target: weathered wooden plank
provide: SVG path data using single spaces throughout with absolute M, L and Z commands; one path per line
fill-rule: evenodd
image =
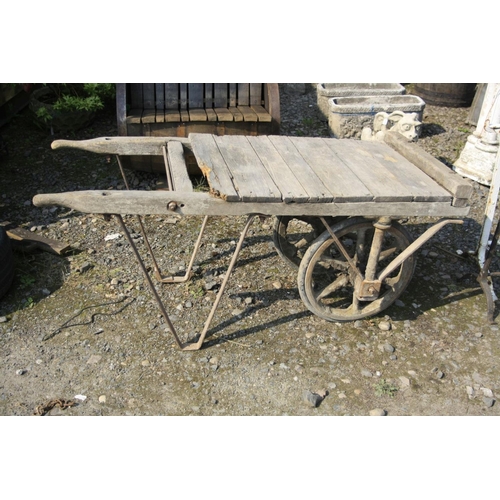
M 165 120 L 164 116 L 165 102 L 165 89 L 163 83 L 155 83 L 155 97 L 156 119 L 156 123 L 163 123 Z
M 213 108 L 213 83 L 205 83 L 204 86 L 204 92 L 205 106 L 204 104 L 205 109 L 212 108 Z
M 250 106 L 261 106 L 262 104 L 262 83 L 250 83 L 249 86 L 250 86 L 249 93 L 250 94 L 249 98 L 249 102 Z
M 182 110 L 186 110 L 188 106 L 188 84 L 186 83 L 179 83 L 179 109 L 182 114 Z
M 228 83 L 214 83 L 214 108 L 227 108 L 228 104 Z
M 57 140 L 52 142 L 51 149 L 70 148 L 101 154 L 140 155 L 163 155 L 162 149 L 164 145 L 171 141 L 179 142 L 189 148 L 190 144 L 188 138 L 166 137 L 127 137 L 104 137 L 87 140 Z
M 131 110 L 142 110 L 144 106 L 143 105 L 143 99 L 142 84 L 134 83 L 129 84 L 130 88 L 130 106 Z
M 330 149 L 321 138 L 304 138 L 290 137 L 291 141 L 305 160 L 311 167 L 333 195 L 333 201 L 338 202 L 346 202 L 367 201 L 371 200 L 373 196 L 370 191 L 338 156 L 332 154 Z
M 297 150 L 288 137 L 282 136 L 269 136 L 269 139 L 309 196 L 309 202 L 332 202 L 333 196 L 311 167 L 304 159 Z
M 413 201 L 413 194 L 408 190 L 406 186 L 399 182 L 398 177 L 378 163 L 369 155 L 363 154 L 362 145 L 362 141 L 354 141 L 350 139 L 336 140 L 338 139 L 324 139 L 325 144 L 330 148 L 332 154 L 337 155 L 340 159 L 363 183 L 370 191 L 373 196 L 373 201 Z
M 189 121 L 198 121 L 196 122 L 203 121 L 207 121 L 207 114 L 205 110 L 203 109 L 194 109 L 190 108 L 189 111 Z
M 286 203 L 294 202 L 303 203 L 310 201 L 310 197 L 275 147 L 267 136 L 250 136 L 246 138 L 251 145 L 276 185 L 282 194 L 282 200 Z
M 180 112 L 176 109 L 166 109 L 164 113 L 164 118 L 165 122 L 170 122 L 168 123 L 175 122 L 179 122 L 181 121 Z
M 236 107 L 237 105 L 237 84 L 235 83 L 229 83 L 229 93 L 228 106 L 231 107 Z
M 165 95 L 165 110 L 179 110 L 179 83 L 164 83 Z
M 117 118 L 117 122 L 118 134 L 121 136 L 127 136 L 127 124 L 126 120 L 127 112 L 127 83 L 116 83 L 116 98 Z
M 472 183 L 464 179 L 455 172 L 447 167 L 442 163 L 417 145 L 409 142 L 400 134 L 396 132 L 387 132 L 384 137 L 384 142 L 411 162 L 423 171 L 457 198 L 464 198 L 468 199 L 472 195 L 473 189 Z
M 465 217 L 469 212 L 470 207 L 457 208 L 448 203 L 406 202 L 394 203 L 387 202 L 379 203 L 370 202 L 350 203 L 266 203 L 229 203 L 210 194 L 201 192 L 141 191 L 110 190 L 108 191 L 82 191 L 61 193 L 39 194 L 33 197 L 33 204 L 38 207 L 59 205 L 85 213 L 105 214 L 162 215 L 173 213 L 167 208 L 173 201 L 177 206 L 175 213 L 182 215 L 206 215 L 213 216 L 244 215 L 255 213 L 266 215 L 280 215 L 343 216 L 387 216 L 397 218 L 415 216 Z
M 9 222 L 1 222 L 0 224 L 6 231 L 8 237 L 13 240 L 24 242 L 29 245 L 32 245 L 41 249 L 42 250 L 58 255 L 62 255 L 71 249 L 70 244 L 57 240 L 50 239 L 15 225 Z
M 203 83 L 188 83 L 188 109 L 204 109 L 204 87 Z
M 127 124 L 141 124 L 143 110 L 142 109 L 134 108 L 135 109 L 130 109 L 129 113 L 126 119 Z
M 217 145 L 212 135 L 206 134 L 189 134 L 189 139 L 191 146 L 199 167 L 208 181 L 212 192 L 217 195 L 228 201 L 240 201 L 240 197 L 234 186 L 231 174 L 224 159 L 221 154 Z
M 226 108 L 221 108 L 215 107 L 214 110 L 217 116 L 217 121 L 223 122 L 227 122 L 235 120 L 234 119 L 233 114 Z
M 153 83 L 144 83 L 142 84 L 143 88 L 143 103 L 144 109 L 154 109 L 155 107 L 155 84 Z
M 141 118 L 141 123 L 147 124 L 151 123 L 155 123 L 156 119 L 156 111 L 153 107 L 148 109 L 144 109 Z
M 233 183 L 239 194 L 242 201 L 270 202 L 275 201 L 281 201 L 282 197 L 281 193 L 248 140 L 245 136 L 214 136 L 215 142 L 219 148 L 221 154 L 225 161 L 233 179 Z
M 167 145 L 167 156 L 172 178 L 173 187 L 175 191 L 190 192 L 194 190 L 190 179 L 188 173 L 184 155 L 184 149 L 181 143 L 176 141 L 170 141 Z
M 251 105 L 251 110 L 254 111 L 258 118 L 258 121 L 263 122 L 271 122 L 272 118 L 268 111 L 262 106 L 255 105 Z
M 257 114 L 248 106 L 244 106 L 238 105 L 238 110 L 242 113 L 244 121 L 251 122 L 258 122 L 259 120 Z
M 216 122 L 217 120 L 217 115 L 213 108 L 207 108 L 205 109 L 207 116 L 207 120 L 211 122 Z
M 163 111 L 165 107 L 165 85 L 162 83 L 156 83 L 155 86 L 155 105 L 156 109 L 162 112 L 164 112 Z
M 239 83 L 237 84 L 238 90 L 238 101 L 237 106 L 249 106 L 250 104 L 250 99 L 249 92 L 250 90 L 249 83 Z
M 241 113 L 237 107 L 230 106 L 228 109 L 228 110 L 233 116 L 233 121 L 237 122 L 241 122 L 244 121 L 242 113 Z
M 369 160 L 374 166 L 381 165 L 385 170 L 389 176 L 390 182 L 387 182 L 387 187 L 393 187 L 393 178 L 397 179 L 394 183 L 394 191 L 399 190 L 399 186 L 402 185 L 411 193 L 413 201 L 449 201 L 453 195 L 449 192 L 421 170 L 387 145 L 379 142 L 355 141 L 356 148 L 360 154 L 365 154 Z M 349 141 L 347 138 L 341 141 Z
M 141 118 L 141 123 L 146 124 L 155 123 L 156 119 L 155 100 L 155 83 L 142 83 L 143 91 L 143 112 Z

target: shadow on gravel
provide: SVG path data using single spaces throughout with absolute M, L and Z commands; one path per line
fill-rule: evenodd
M 23 309 L 32 307 L 37 303 L 53 293 L 61 287 L 62 287 L 69 271 L 69 263 L 66 258 L 45 252 L 38 251 L 31 253 L 27 252 L 15 251 L 14 254 L 15 272 L 13 282 L 8 292 L 0 301 L 0 316 L 6 316 Z
M 444 133 L 446 131 L 441 125 L 433 123 L 423 123 L 422 125 L 421 134 L 420 138 L 430 137 Z
M 236 332 L 210 340 L 214 335 L 241 321 L 241 315 L 232 318 L 224 321 L 209 330 L 203 348 L 206 348 L 211 346 L 229 341 L 243 338 L 249 335 L 288 323 L 306 317 L 313 315 L 309 310 L 302 311 L 277 318 L 271 321 L 266 321 L 247 328 L 244 328 Z M 245 310 L 243 314 L 247 315 L 254 314 L 261 310 L 264 310 L 277 301 L 283 302 L 285 300 L 297 300 L 297 289 L 281 289 L 279 290 L 271 290 L 258 293 L 261 302 Z M 243 297 L 248 294 L 244 293 L 240 295 Z

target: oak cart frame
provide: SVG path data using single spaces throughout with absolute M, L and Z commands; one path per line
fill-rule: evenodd
M 52 148 L 69 147 L 105 154 L 116 154 L 123 175 L 121 156 L 153 155 L 163 157 L 169 191 L 130 191 L 125 177 L 126 191 L 88 191 L 36 195 L 33 201 L 36 206 L 60 205 L 82 212 L 115 216 L 136 257 L 164 318 L 179 347 L 185 350 L 196 350 L 201 348 L 236 262 L 251 222 L 258 216 L 276 216 L 273 238 L 278 252 L 292 266 L 298 269 L 298 289 L 303 302 L 311 312 L 329 321 L 348 321 L 373 315 L 385 309 L 399 297 L 411 279 L 415 265 L 415 252 L 444 226 L 451 223 L 460 224 L 469 211 L 467 202 L 472 193 L 472 185 L 433 157 L 398 134 L 388 132 L 384 143 L 334 139 L 275 136 L 217 136 L 209 134 L 190 134 L 188 138 L 146 137 L 108 137 L 82 141 L 54 141 Z M 185 277 L 163 277 L 144 231 L 143 237 L 152 256 L 156 278 L 162 283 L 174 283 L 188 280 L 209 217 L 233 215 L 247 218 L 224 279 L 198 341 L 186 344 L 181 341 L 123 220 L 124 214 L 137 216 L 143 230 L 141 215 L 168 214 L 203 216 L 203 222 Z M 430 216 L 443 218 L 414 241 L 396 220 L 407 216 Z M 186 155 L 194 156 L 210 187 L 210 193 L 194 191 L 187 170 Z M 309 231 L 299 243 L 289 241 L 287 231 L 294 220 L 307 225 Z

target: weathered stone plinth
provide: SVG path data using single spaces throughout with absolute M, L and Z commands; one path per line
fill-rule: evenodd
M 488 83 L 486 89 L 481 110 L 476 129 L 473 134 L 468 137 L 467 142 L 457 161 L 454 164 L 453 168 L 459 174 L 472 179 L 482 184 L 489 186 L 491 185 L 496 158 L 499 150 L 498 129 L 497 127 L 500 122 L 500 83 Z
M 372 127 L 374 116 L 378 113 L 383 111 L 389 113 L 396 111 L 401 111 L 405 113 L 417 113 L 418 120 L 422 122 L 423 111 L 425 107 L 425 103 L 420 97 L 411 95 L 398 95 L 394 96 L 343 97 L 329 99 L 329 113 L 328 117 L 330 132 L 333 137 L 340 138 L 360 138 L 363 127 Z
M 498 145 L 495 147 L 482 144 L 479 138 L 473 135 L 470 135 L 465 146 L 460 155 L 459 159 L 454 163 L 453 168 L 459 174 L 487 186 L 491 185 L 493 169 L 498 151 Z

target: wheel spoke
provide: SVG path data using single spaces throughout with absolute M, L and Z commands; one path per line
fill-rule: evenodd
M 324 269 L 333 269 L 342 271 L 346 271 L 349 269 L 349 265 L 347 262 L 325 256 L 322 256 L 320 260 L 317 263 L 317 265 Z
M 378 261 L 380 262 L 394 254 L 398 249 L 397 247 L 391 247 L 393 248 L 386 249 L 382 251 L 381 252 Z
M 333 282 L 329 285 L 324 288 L 316 297 L 317 301 L 325 297 L 343 287 L 349 284 L 349 279 L 347 275 L 342 274 Z

